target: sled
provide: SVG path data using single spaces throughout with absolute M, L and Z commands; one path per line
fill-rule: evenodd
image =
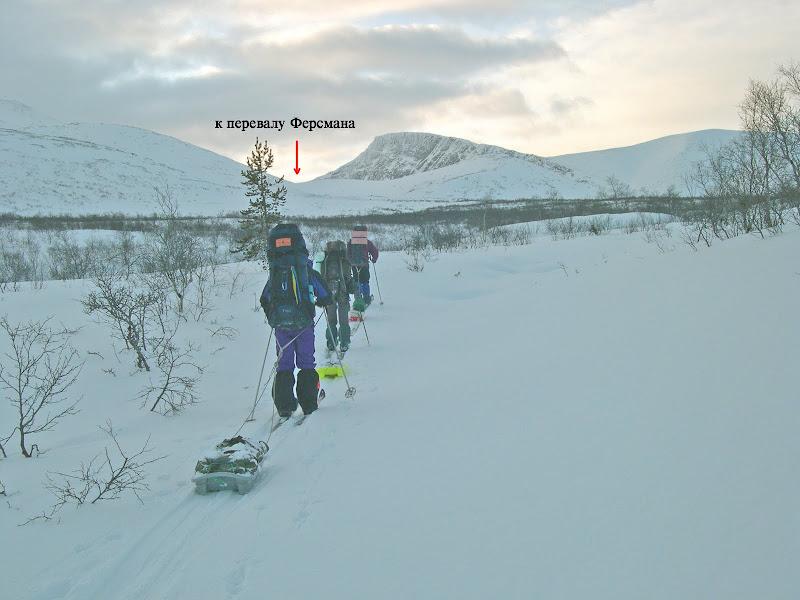
M 241 436 L 237 436 L 222 441 L 214 450 L 196 464 L 194 480 L 196 492 L 203 495 L 213 491 L 231 490 L 243 495 L 251 490 L 260 471 L 260 466 L 269 449 L 266 442 L 250 440 Z
M 322 378 L 333 379 L 345 376 L 345 371 L 343 365 L 329 364 L 331 365 L 326 365 L 317 367 L 317 371 L 321 379 Z

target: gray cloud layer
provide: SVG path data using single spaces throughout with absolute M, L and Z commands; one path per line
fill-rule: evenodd
M 63 119 L 121 122 L 187 137 L 190 141 L 242 157 L 252 137 L 212 129 L 214 119 L 305 117 L 355 119 L 359 125 L 358 133 L 346 138 L 351 145 L 366 144 L 374 134 L 413 127 L 418 111 L 451 100 L 473 97 L 492 86 L 481 81 L 501 69 L 564 59 L 565 51 L 553 41 L 492 31 L 492 25 L 513 18 L 519 22 L 535 19 L 537 15 L 582 15 L 616 7 L 626 1 L 595 2 L 572 0 L 564 10 L 556 0 L 537 2 L 457 0 L 399 0 L 383 3 L 355 1 L 343 8 L 318 0 L 303 0 L 284 10 L 250 0 L 237 0 L 211 5 L 184 0 L 161 2 L 149 0 L 137 2 L 7 2 L 0 26 L 0 77 L 4 83 L 1 95 L 18 99 Z M 514 100 L 500 103 L 493 109 L 531 116 L 522 96 L 511 88 L 496 95 Z M 354 19 L 348 23 L 323 24 L 342 12 Z M 319 143 L 338 143 L 335 134 L 318 134 Z M 416 25 L 433 15 L 444 25 Z M 460 24 L 466 19 L 482 24 L 480 28 Z M 277 139 L 295 136 L 290 131 Z

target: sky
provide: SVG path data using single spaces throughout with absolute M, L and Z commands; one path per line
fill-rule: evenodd
M 275 149 L 274 172 L 296 182 L 322 175 L 354 157 L 374 136 L 395 131 L 422 131 L 455 136 L 546 156 L 634 144 L 668 134 L 711 128 L 737 128 L 737 107 L 751 78 L 769 79 L 781 63 L 800 60 L 800 3 L 795 1 L 627 0 L 351 0 L 345 3 L 327 1 L 201 0 L 3 0 L 0 15 L 0 97 L 19 101 L 55 118 L 70 121 L 97 121 L 133 125 L 171 135 L 243 162 L 257 134 Z M 355 129 L 245 132 L 214 128 L 215 120 L 291 118 L 355 120 Z M 300 141 L 300 176 L 293 174 L 295 139 Z

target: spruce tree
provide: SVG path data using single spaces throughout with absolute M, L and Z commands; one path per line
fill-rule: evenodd
M 249 199 L 249 207 L 240 211 L 241 217 L 240 222 L 242 234 L 232 252 L 241 253 L 245 260 L 258 260 L 266 270 L 267 266 L 268 233 L 271 227 L 281 219 L 280 209 L 285 204 L 287 190 L 283 182 L 283 176 L 272 182 L 267 171 L 273 164 L 273 153 L 267 143 L 261 144 L 257 137 L 254 148 L 246 161 L 247 169 L 241 172 L 246 190 L 245 194 Z

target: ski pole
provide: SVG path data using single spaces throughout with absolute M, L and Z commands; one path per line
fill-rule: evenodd
M 281 359 L 285 351 L 306 329 L 302 330 L 283 347 L 278 342 L 277 355 L 270 374 L 262 390 L 261 383 L 268 353 L 275 330 L 271 328 L 266 351 L 259 378 L 255 401 L 248 417 L 242 424 L 237 432 L 237 435 L 247 422 L 254 420 L 254 413 L 267 389 L 267 385 L 272 381 L 273 387 L 273 396 L 274 394 L 274 387 L 275 383 L 273 379 L 277 371 Z M 310 327 L 315 327 L 322 317 L 320 315 Z M 274 406 L 273 408 L 273 418 L 274 416 Z
M 379 297 L 380 305 L 384 304 L 380 287 L 379 280 L 376 263 L 372 262 L 372 267 L 374 271 L 376 283 L 377 288 Z
M 254 412 L 258 403 L 261 389 L 261 384 L 268 354 L 274 329 L 270 328 L 270 334 L 263 359 L 258 381 L 254 403 L 250 413 L 245 422 L 252 422 L 254 419 Z
M 347 388 L 345 395 L 346 398 L 351 398 L 356 394 L 356 389 L 350 385 L 349 381 L 346 374 L 340 355 L 338 351 L 336 352 L 337 361 L 340 367 L 343 377 L 345 380 Z M 327 313 L 327 310 L 323 310 L 324 313 L 328 330 L 331 331 L 331 328 Z
M 361 319 L 361 325 L 364 330 L 366 339 L 368 344 L 368 345 L 372 346 L 371 345 L 369 338 L 368 333 L 365 322 L 363 313 L 362 312 Z

